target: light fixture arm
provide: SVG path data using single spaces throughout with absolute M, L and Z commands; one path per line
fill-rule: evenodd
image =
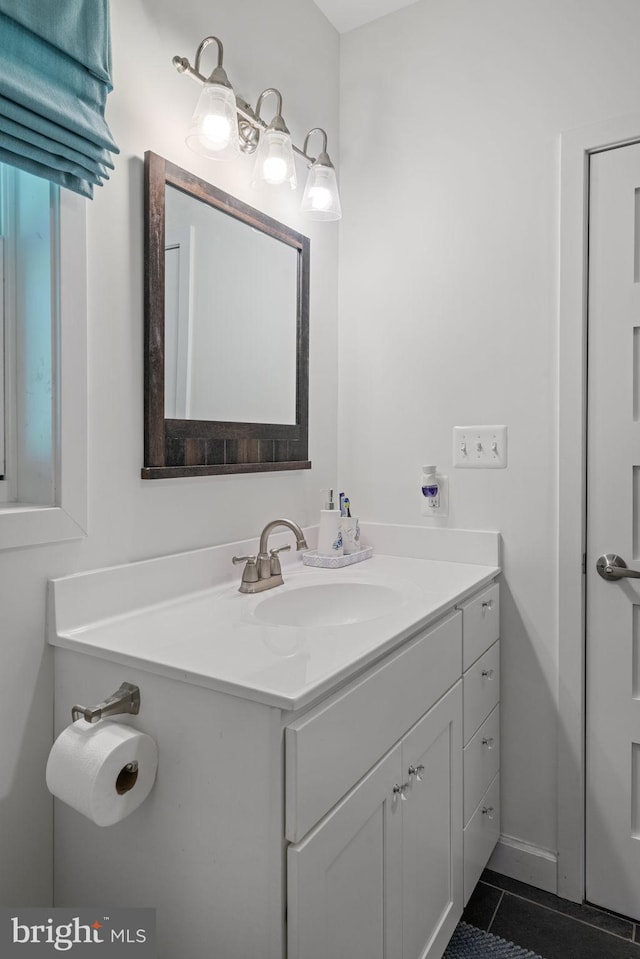
M 278 118 L 282 119 L 282 94 L 275 88 L 270 87 L 261 92 L 256 103 L 255 113 L 255 117 L 257 120 L 261 120 L 260 114 L 263 102 L 266 97 L 271 94 L 275 95 L 277 102 L 274 120 Z
M 317 163 L 322 166 L 333 166 L 327 152 L 327 136 L 326 132 L 323 128 L 317 127 L 309 131 L 305 138 L 301 155 L 305 157 L 310 164 Z M 320 152 L 317 157 L 312 157 L 308 152 L 308 142 L 313 133 L 320 133 L 322 136 L 322 147 Z
M 204 39 L 197 48 L 194 67 L 196 72 L 200 75 L 200 59 L 205 49 L 212 43 L 216 43 L 218 48 L 218 60 L 216 69 L 221 68 L 223 63 L 223 45 L 220 39 L 214 36 L 211 36 Z
M 191 67 L 189 60 L 184 57 L 174 56 L 172 61 L 178 72 L 188 75 L 197 82 L 201 84 L 212 83 L 220 83 L 225 86 L 231 87 L 226 72 L 223 68 L 223 55 L 224 51 L 222 41 L 214 36 L 208 36 L 198 46 L 195 57 L 194 67 Z M 200 70 L 200 63 L 202 55 L 208 46 L 213 43 L 217 44 L 218 54 L 217 65 L 207 78 Z

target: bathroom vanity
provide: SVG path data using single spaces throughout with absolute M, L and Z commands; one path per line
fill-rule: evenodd
M 226 570 L 237 544 L 54 580 L 49 593 L 49 640 L 55 647 L 56 735 L 70 722 L 72 704 L 101 701 L 125 680 L 141 687 L 140 715 L 117 718 L 153 736 L 160 752 L 154 791 L 136 811 L 114 826 L 102 829 L 60 802 L 56 803 L 56 905 L 156 906 L 159 959 L 286 959 L 439 959 L 499 835 L 499 623 L 497 533 L 496 539 L 494 562 L 455 562 L 416 557 L 377 553 L 367 562 L 337 570 L 312 569 L 294 561 L 283 567 L 285 585 L 253 597 L 238 593 L 237 573 Z M 212 588 L 214 568 L 226 577 Z

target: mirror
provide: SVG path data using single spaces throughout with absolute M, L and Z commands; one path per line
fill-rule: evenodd
M 309 239 L 152 153 L 145 153 L 145 459 L 142 476 L 147 479 L 208 474 L 308 468 L 308 377 Z

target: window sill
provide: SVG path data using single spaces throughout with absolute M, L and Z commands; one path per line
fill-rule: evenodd
M 40 545 L 49 543 L 83 538 L 88 534 L 61 506 L 43 506 L 28 504 L 14 503 L 12 504 L 0 504 L 0 550 Z

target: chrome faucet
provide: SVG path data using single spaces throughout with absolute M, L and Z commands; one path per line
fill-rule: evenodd
M 293 532 L 296 538 L 296 550 L 303 550 L 308 548 L 306 540 L 300 527 L 296 523 L 286 519 L 276 519 L 265 526 L 260 537 L 258 554 L 231 558 L 234 565 L 245 561 L 239 592 L 253 593 L 276 587 L 283 584 L 282 571 L 278 553 L 292 549 L 289 544 L 268 551 L 268 539 L 271 532 L 279 526 L 285 526 Z

